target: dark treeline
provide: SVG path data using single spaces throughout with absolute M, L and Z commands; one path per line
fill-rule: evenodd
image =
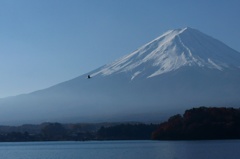
M 120 124 L 122 125 L 118 125 L 110 127 L 104 128 L 106 127 L 101 127 L 101 128 L 98 132 L 98 138 L 102 140 L 147 140 L 151 139 L 151 135 L 153 131 L 157 129 L 158 125 L 154 124 Z
M 179 115 L 180 114 L 170 117 L 168 121 L 161 124 L 157 130 L 153 133 L 152 138 L 159 140 L 202 140 L 225 139 L 240 139 L 240 109 L 228 108 L 223 108 L 209 107 L 211 108 L 203 107 L 198 108 L 194 108 L 189 110 L 186 110 L 183 116 Z
M 150 125 L 139 123 L 110 123 L 88 124 L 72 124 L 50 123 L 45 123 L 38 125 L 25 125 L 16 127 L 10 126 L 0 126 L 0 142 L 6 142 L 29 141 L 73 141 L 96 140 L 142 140 L 151 139 L 151 134 L 157 127 L 157 125 L 150 124 Z
M 91 136 L 96 133 L 102 125 L 114 125 L 115 123 L 111 123 L 89 124 L 72 124 L 50 123 L 42 123 L 44 124 L 37 125 L 33 125 L 11 126 L 0 126 L 0 142 L 3 141 L 10 141 L 8 142 L 15 141 L 58 141 L 77 140 L 86 140 L 95 139 Z
M 183 115 L 175 115 L 169 118 L 168 121 L 158 124 L 128 123 L 108 123 L 86 124 L 82 123 L 74 124 L 48 123 L 44 123 L 39 125 L 5 126 L 0 126 L 0 142 L 32 141 L 73 141 L 96 140 L 146 140 L 150 139 L 159 140 L 191 140 L 236 139 L 240 139 L 240 109 L 229 108 L 203 107 L 199 107 L 188 110 L 187 109 Z

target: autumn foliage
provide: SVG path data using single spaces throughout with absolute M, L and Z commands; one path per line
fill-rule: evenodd
M 169 120 L 161 124 L 157 130 L 153 132 L 152 137 L 153 139 L 162 140 L 189 140 L 224 139 L 240 139 L 240 109 L 228 108 L 223 108 L 209 107 L 211 108 L 203 107 L 198 108 L 194 108 L 189 110 L 186 110 L 183 116 L 179 115 L 180 114 L 170 117 Z

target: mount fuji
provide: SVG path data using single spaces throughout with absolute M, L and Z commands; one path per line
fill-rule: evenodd
M 172 30 L 168 31 L 159 37 L 141 47 L 135 51 L 111 63 L 73 79 L 53 86 L 49 88 L 13 97 L 4 98 L 0 100 L 0 124 L 11 123 L 36 123 L 49 121 L 68 122 L 97 122 L 128 121 L 135 121 L 150 122 L 162 120 L 173 114 L 181 112 L 188 108 L 196 106 L 228 106 L 235 107 L 240 106 L 240 53 L 232 49 L 221 42 L 192 28 L 187 28 Z

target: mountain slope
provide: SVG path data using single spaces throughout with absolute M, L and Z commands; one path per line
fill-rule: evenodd
M 222 70 L 229 67 L 234 68 L 240 68 L 240 57 L 239 53 L 233 50 L 219 41 L 216 40 L 194 29 L 190 28 L 185 28 L 183 29 L 171 30 L 147 44 L 130 54 L 120 59 L 109 65 L 107 65 L 99 71 L 92 75 L 108 75 L 121 72 L 126 72 L 131 73 L 132 79 L 144 73 L 143 77 L 153 77 L 167 72 L 176 70 L 184 66 L 193 66 L 206 67 L 211 69 L 215 69 Z
M 208 36 L 192 28 L 183 28 L 169 31 L 130 54 L 112 63 L 99 68 L 89 73 L 46 89 L 27 94 L 0 100 L 0 121 L 3 123 L 32 123 L 49 121 L 72 122 L 91 122 L 114 121 L 151 121 L 160 120 L 178 112 L 194 106 L 240 106 L 240 54 L 219 41 Z M 86 77 L 90 75 L 90 80 Z

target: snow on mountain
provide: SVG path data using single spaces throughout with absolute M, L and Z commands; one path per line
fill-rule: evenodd
M 105 66 L 98 71 L 93 73 L 92 76 L 101 75 L 105 76 L 108 75 L 120 73 L 122 72 L 129 73 L 132 80 L 142 74 L 145 77 L 149 78 L 166 73 L 172 71 L 176 70 L 184 66 L 193 66 L 206 67 L 212 69 L 216 69 L 221 71 L 227 68 L 239 68 L 240 64 L 240 58 L 239 53 L 231 49 L 223 43 L 212 38 L 194 29 L 188 27 L 183 29 L 171 30 L 167 32 L 161 36 L 150 42 L 141 47 L 132 53 L 123 57 L 116 61 L 110 64 Z
M 19 123 L 36 123 L 49 121 L 56 122 L 91 122 L 134 121 L 157 121 L 195 106 L 240 106 L 240 53 L 230 48 L 221 42 L 192 28 L 187 27 L 183 29 L 170 30 L 154 40 L 144 45 L 135 51 L 109 64 L 73 79 L 33 93 L 0 99 L 0 124 Z M 87 78 L 89 74 L 92 78 Z

